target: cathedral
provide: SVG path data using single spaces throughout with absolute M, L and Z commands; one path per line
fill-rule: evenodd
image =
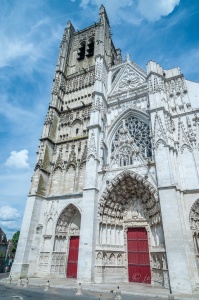
M 25 210 L 16 256 L 11 272 L 12 277 L 77 278 L 78 281 L 98 283 L 109 282 L 133 282 L 150 284 L 183 293 L 193 293 L 199 290 L 199 84 L 185 79 L 179 68 L 164 70 L 157 62 L 149 61 L 145 71 L 129 58 L 128 54 L 123 62 L 120 48 L 116 49 L 111 38 L 110 24 L 103 4 L 99 10 L 99 20 L 89 27 L 76 31 L 70 21 L 67 23 L 60 46 L 50 101 L 37 154 L 37 159 Z

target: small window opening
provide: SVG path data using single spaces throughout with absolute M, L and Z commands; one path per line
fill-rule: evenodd
M 79 49 L 78 54 L 78 58 L 76 59 L 80 60 L 83 60 L 85 56 L 85 43 L 82 43 Z
M 114 64 L 114 55 L 112 55 L 111 58 L 111 66 L 115 65 Z
M 87 48 L 87 52 L 86 56 L 89 57 L 93 56 L 94 54 L 94 39 L 91 39 L 88 43 Z
M 76 135 L 78 135 L 79 129 L 77 127 L 76 131 Z
M 61 106 L 61 111 L 63 111 L 63 106 Z

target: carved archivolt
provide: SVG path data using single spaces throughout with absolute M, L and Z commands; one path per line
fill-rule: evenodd
M 151 225 L 160 223 L 160 210 L 158 196 L 157 192 L 153 186 L 145 179 L 139 175 L 135 173 L 128 170 L 125 170 L 109 183 L 102 195 L 99 202 L 99 210 L 98 208 L 99 221 L 106 223 L 108 222 L 112 223 L 116 222 L 120 223 L 124 221 L 133 220 L 147 220 Z
M 70 236 L 72 232 L 69 231 L 70 227 L 72 227 L 72 229 L 76 235 L 79 235 L 80 225 L 80 213 L 78 209 L 72 204 L 70 204 L 70 205 L 66 207 L 60 216 L 57 223 L 56 228 L 56 234 L 66 233 L 70 233 Z M 75 229 L 76 227 L 76 231 Z

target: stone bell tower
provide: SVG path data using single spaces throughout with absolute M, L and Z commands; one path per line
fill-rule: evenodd
M 37 160 L 25 211 L 16 258 L 12 270 L 13 276 L 33 276 L 39 272 L 37 267 L 39 255 L 46 252 L 47 267 L 43 273 L 47 275 L 51 274 L 50 267 L 51 254 L 55 249 L 55 237 L 53 233 L 55 229 L 56 218 L 67 205 L 76 201 L 81 212 L 81 221 L 79 253 L 86 259 L 78 264 L 78 276 L 86 280 L 91 281 L 92 258 L 94 237 L 93 222 L 96 209 L 97 182 L 96 177 L 101 153 L 95 140 L 100 138 L 102 122 L 99 109 L 103 104 L 107 90 L 107 79 L 108 67 L 121 62 L 121 49 L 115 49 L 111 37 L 109 22 L 104 6 L 100 7 L 99 14 L 99 22 L 80 31 L 76 31 L 69 20 L 65 29 L 61 43 L 53 84 L 50 103 L 44 125 L 37 156 Z
M 44 196 L 55 195 L 57 196 L 69 193 L 81 193 L 84 185 L 85 173 L 85 166 L 87 151 L 87 143 L 89 135 L 89 128 L 91 113 L 91 107 L 97 91 L 96 80 L 101 75 L 101 68 L 103 67 L 103 72 L 104 80 L 99 92 L 105 92 L 107 83 L 106 72 L 106 68 L 121 59 L 119 50 L 116 51 L 111 40 L 109 22 L 103 5 L 100 9 L 100 17 L 99 22 L 83 30 L 76 32 L 72 24 L 68 21 L 60 46 L 60 50 L 53 83 L 51 100 L 44 125 L 43 131 L 39 148 L 37 162 L 30 192 L 30 195 L 36 194 Z M 56 180 L 54 173 L 56 169 L 61 171 L 57 173 Z M 63 169 L 68 171 L 66 175 L 63 171 Z M 103 65 L 98 62 L 102 61 Z

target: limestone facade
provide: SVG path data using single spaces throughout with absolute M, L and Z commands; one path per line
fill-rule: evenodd
M 155 62 L 149 61 L 146 72 L 130 60 L 129 55 L 123 62 L 120 49 L 115 49 L 111 37 L 110 26 L 105 9 L 102 5 L 99 12 L 99 22 L 80 31 L 75 31 L 71 23 L 67 24 L 60 47 L 60 51 L 54 79 L 51 98 L 38 151 L 37 160 L 28 197 L 15 260 L 11 272 L 12 277 L 26 276 L 47 277 L 66 277 L 70 239 L 74 236 L 79 236 L 79 246 L 77 270 L 77 278 L 83 282 L 131 281 L 128 274 L 129 262 L 127 233 L 130 228 L 145 228 L 147 234 L 151 277 L 151 284 L 170 288 L 174 291 L 194 293 L 199 289 L 199 111 L 199 84 L 186 80 L 178 68 L 165 70 Z M 138 277 L 136 272 L 131 279 Z

